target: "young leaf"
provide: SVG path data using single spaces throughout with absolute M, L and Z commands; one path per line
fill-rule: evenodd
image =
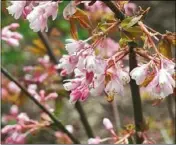
M 171 43 L 168 43 L 170 42 L 166 39 L 161 39 L 159 43 L 158 42 L 158 46 L 159 52 L 168 58 L 171 58 L 172 56 L 171 47 Z
M 125 27 L 128 28 L 129 28 L 133 26 L 140 20 L 141 20 L 142 16 L 143 15 L 140 15 L 131 19 L 130 23 L 127 23 L 129 24 Z
M 78 40 L 78 35 L 77 28 L 75 22 L 76 21 L 72 18 L 71 17 L 69 21 L 70 23 L 70 27 L 71 35 L 73 39 Z
M 124 29 L 126 30 L 127 29 L 135 25 L 142 17 L 142 15 L 140 15 L 136 17 L 128 17 L 121 22 L 120 26 Z
M 88 17 L 87 13 L 86 13 L 82 10 L 77 8 L 77 10 L 72 17 L 73 18 L 78 20 L 80 24 L 83 28 L 90 29 L 91 28 L 90 21 Z

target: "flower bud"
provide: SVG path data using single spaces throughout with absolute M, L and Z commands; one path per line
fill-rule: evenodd
M 17 23 L 12 23 L 10 26 L 10 28 L 14 30 L 15 29 L 19 27 L 20 25 Z
M 65 126 L 67 130 L 71 133 L 73 133 L 73 126 L 71 125 L 67 125 Z
M 113 129 L 113 126 L 111 122 L 108 118 L 104 118 L 103 121 L 103 123 L 107 130 L 109 130 Z
M 100 144 L 100 138 L 98 137 L 94 138 L 90 138 L 88 141 L 88 144 Z
M 17 115 L 19 111 L 18 106 L 14 105 L 12 105 L 12 107 L 10 109 L 10 114 L 14 115 L 15 117 Z
M 15 93 L 19 93 L 21 90 L 14 82 L 10 82 L 8 85 L 8 87 L 10 91 Z

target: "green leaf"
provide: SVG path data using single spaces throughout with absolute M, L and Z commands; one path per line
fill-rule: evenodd
M 120 26 L 124 29 L 126 30 L 127 29 L 135 25 L 142 17 L 142 15 L 140 15 L 136 17 L 128 17 L 121 22 Z
M 127 27 L 128 23 L 129 24 L 133 17 L 128 17 L 124 19 L 120 24 L 121 27 L 123 28 Z

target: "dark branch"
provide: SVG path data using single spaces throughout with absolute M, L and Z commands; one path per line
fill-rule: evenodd
M 114 5 L 112 1 L 107 1 L 109 0 L 105 1 L 102 1 L 111 9 L 112 13 L 113 11 L 117 19 L 123 20 L 125 17 L 123 13 Z
M 87 134 L 89 138 L 90 138 L 94 137 L 93 133 L 88 121 L 83 109 L 80 103 L 81 102 L 76 102 L 75 107 L 78 111 L 79 109 L 80 118 L 83 124 Z
M 25 88 L 13 77 L 12 76 L 8 71 L 1 67 L 1 71 L 4 75 L 5 76 L 10 80 L 14 82 L 26 95 L 27 96 L 34 102 L 37 106 L 51 118 L 53 122 L 56 126 L 57 127 L 69 136 L 72 141 L 77 144 L 80 144 L 80 142 L 70 133 L 69 132 L 62 124 L 61 122 L 57 120 L 57 118 L 48 111 L 44 106 L 39 103 L 41 102 L 37 102 L 39 101 L 35 99 L 26 89 L 27 88 Z

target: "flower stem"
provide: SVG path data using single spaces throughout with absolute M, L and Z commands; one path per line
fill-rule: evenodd
M 85 113 L 82 106 L 78 100 L 77 103 L 76 102 L 75 107 L 78 112 L 80 116 L 81 121 L 83 125 L 86 130 L 87 135 L 89 138 L 94 137 L 93 132 L 90 126 Z M 56 65 L 58 64 L 58 62 L 52 50 L 51 45 L 46 34 L 41 32 L 38 32 L 38 34 L 45 46 L 47 50 L 47 52 L 52 62 Z M 60 75 L 60 73 L 58 70 L 58 75 Z
M 69 136 L 72 141 L 77 144 L 81 144 L 80 143 L 62 124 L 58 119 L 57 121 L 57 118 L 52 114 L 41 104 L 40 105 L 40 101 L 39 103 L 38 100 L 33 97 L 26 89 L 27 88 L 25 88 L 13 77 L 12 76 L 7 70 L 2 67 L 1 66 L 1 71 L 4 75 L 5 76 L 10 80 L 14 82 L 29 98 L 43 111 L 50 117 L 56 126 L 57 127 L 60 129 Z

